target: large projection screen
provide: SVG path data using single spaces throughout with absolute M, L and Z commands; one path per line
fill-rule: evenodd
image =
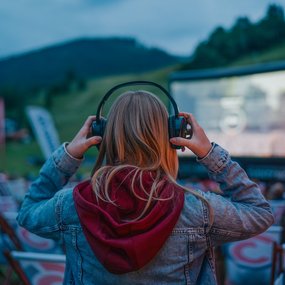
M 275 157 L 285 157 L 285 70 L 263 71 L 261 73 L 243 74 L 235 75 L 232 71 L 229 76 L 225 71 L 224 75 L 211 77 L 208 72 L 206 79 L 200 74 L 196 79 L 194 75 L 188 79 L 184 75 L 182 80 L 176 75 L 170 82 L 170 90 L 172 95 L 177 103 L 179 110 L 193 113 L 199 123 L 205 130 L 210 140 L 219 144 L 228 150 L 232 156 L 243 157 L 260 157 L 264 158 Z M 191 155 L 193 154 L 189 151 L 179 155 Z

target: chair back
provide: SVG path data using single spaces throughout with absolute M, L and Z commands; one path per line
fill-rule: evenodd
M 272 254 L 272 261 L 271 274 L 270 285 L 273 285 L 282 284 L 282 281 L 285 285 L 285 280 L 284 276 L 285 272 L 285 243 L 283 244 L 279 244 L 276 242 L 273 243 Z
M 4 253 L 9 263 L 15 271 L 21 281 L 25 285 L 56 285 L 63 284 L 66 258 L 65 255 L 59 254 L 38 253 L 34 252 L 10 251 L 5 251 Z

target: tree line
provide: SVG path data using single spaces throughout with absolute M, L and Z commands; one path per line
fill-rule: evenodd
M 181 69 L 198 69 L 221 66 L 224 66 L 246 55 L 253 55 L 284 42 L 285 36 L 285 27 L 284 12 L 282 7 L 272 3 L 268 8 L 264 17 L 256 23 L 252 23 L 248 17 L 239 17 L 230 29 L 226 29 L 220 26 L 214 29 L 207 39 L 198 44 L 193 54 L 191 61 L 183 66 Z

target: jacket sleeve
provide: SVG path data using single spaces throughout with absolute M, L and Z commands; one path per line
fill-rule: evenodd
M 213 222 L 211 226 L 210 219 L 211 212 L 205 203 L 203 203 L 203 209 L 206 219 L 206 229 L 210 238 L 210 246 L 215 246 L 228 241 L 232 241 L 249 238 L 260 233 L 264 232 L 267 228 L 271 226 L 274 220 L 269 203 L 264 198 L 258 185 L 249 179 L 245 171 L 240 167 L 238 163 L 231 160 L 229 153 L 218 145 L 214 145 L 210 153 L 204 159 L 198 161 L 207 168 L 209 176 L 211 179 L 219 183 L 222 195 L 210 192 L 203 193 L 203 195 L 209 203 L 212 210 Z
M 63 203 L 64 195 L 62 194 L 67 191 L 59 191 L 66 185 L 70 178 L 76 171 L 80 165 L 81 161 L 70 156 L 65 149 L 65 143 L 60 147 L 59 147 L 45 163 L 41 169 L 38 177 L 31 185 L 24 199 L 18 214 L 17 219 L 19 225 L 34 233 L 47 238 L 60 239 L 60 222 L 61 204 Z

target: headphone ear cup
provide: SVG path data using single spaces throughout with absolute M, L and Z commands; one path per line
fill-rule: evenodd
M 171 115 L 168 120 L 169 138 L 177 137 L 181 136 L 181 129 L 183 128 L 185 119 L 182 117 L 178 117 L 174 115 Z M 178 145 L 171 144 L 171 147 L 175 149 L 181 149 L 181 146 L 176 146 Z
M 168 124 L 169 138 L 175 137 L 175 131 L 173 119 L 175 119 L 174 116 L 170 116 L 168 119 Z
M 103 137 L 105 129 L 105 128 L 107 121 L 105 118 L 100 118 L 99 123 L 97 120 L 93 121 L 92 125 L 91 129 L 92 127 L 92 136 L 99 136 Z

